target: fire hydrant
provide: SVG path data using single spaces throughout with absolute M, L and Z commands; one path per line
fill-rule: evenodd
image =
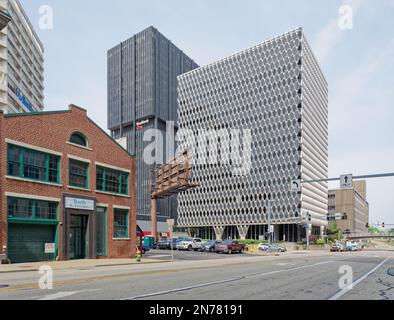
M 136 261 L 139 262 L 141 261 L 141 253 L 139 249 L 140 248 L 137 248 L 136 255 Z

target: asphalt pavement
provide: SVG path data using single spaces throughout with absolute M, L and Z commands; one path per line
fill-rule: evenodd
M 54 285 L 52 290 L 42 290 L 37 287 L 41 275 L 36 272 L 24 272 L 0 274 L 0 299 L 12 300 L 17 299 L 52 300 L 62 299 L 83 300 L 104 299 L 151 300 L 219 300 L 249 299 L 264 300 L 276 299 L 305 300 L 348 300 L 369 299 L 394 300 L 394 278 L 387 275 L 387 269 L 394 266 L 394 252 L 387 250 L 367 250 L 369 251 L 336 253 L 322 252 L 312 252 L 304 253 L 290 252 L 277 256 L 221 255 L 202 253 L 197 260 L 181 259 L 171 262 L 165 261 L 158 263 L 142 265 L 108 266 L 80 269 L 56 270 L 53 275 Z M 353 283 L 353 289 L 349 288 L 348 283 Z M 353 281 L 348 281 L 350 275 Z M 184 254 L 194 254 L 189 252 Z

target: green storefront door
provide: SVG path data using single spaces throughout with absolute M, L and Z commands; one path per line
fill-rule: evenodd
M 12 263 L 34 262 L 47 261 L 51 261 L 55 260 L 55 254 L 45 254 L 45 243 L 56 243 L 56 225 L 25 224 L 9 223 L 8 226 L 8 257 Z

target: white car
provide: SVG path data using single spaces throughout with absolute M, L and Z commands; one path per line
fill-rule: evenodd
M 346 251 L 357 251 L 361 250 L 361 249 L 358 243 L 354 242 L 348 242 L 346 245 Z
M 258 246 L 258 250 L 261 251 L 267 251 L 268 247 L 269 249 L 269 244 L 265 243 L 260 243 Z
M 188 238 L 190 239 L 185 239 L 177 243 L 177 249 L 180 250 L 187 250 L 192 251 L 192 250 L 196 251 L 201 250 L 202 246 L 202 239 L 200 238 Z

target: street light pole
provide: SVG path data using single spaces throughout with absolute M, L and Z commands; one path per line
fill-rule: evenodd
M 271 202 L 270 197 L 269 195 L 268 208 L 268 230 L 269 236 L 268 243 L 270 246 L 271 242 Z

